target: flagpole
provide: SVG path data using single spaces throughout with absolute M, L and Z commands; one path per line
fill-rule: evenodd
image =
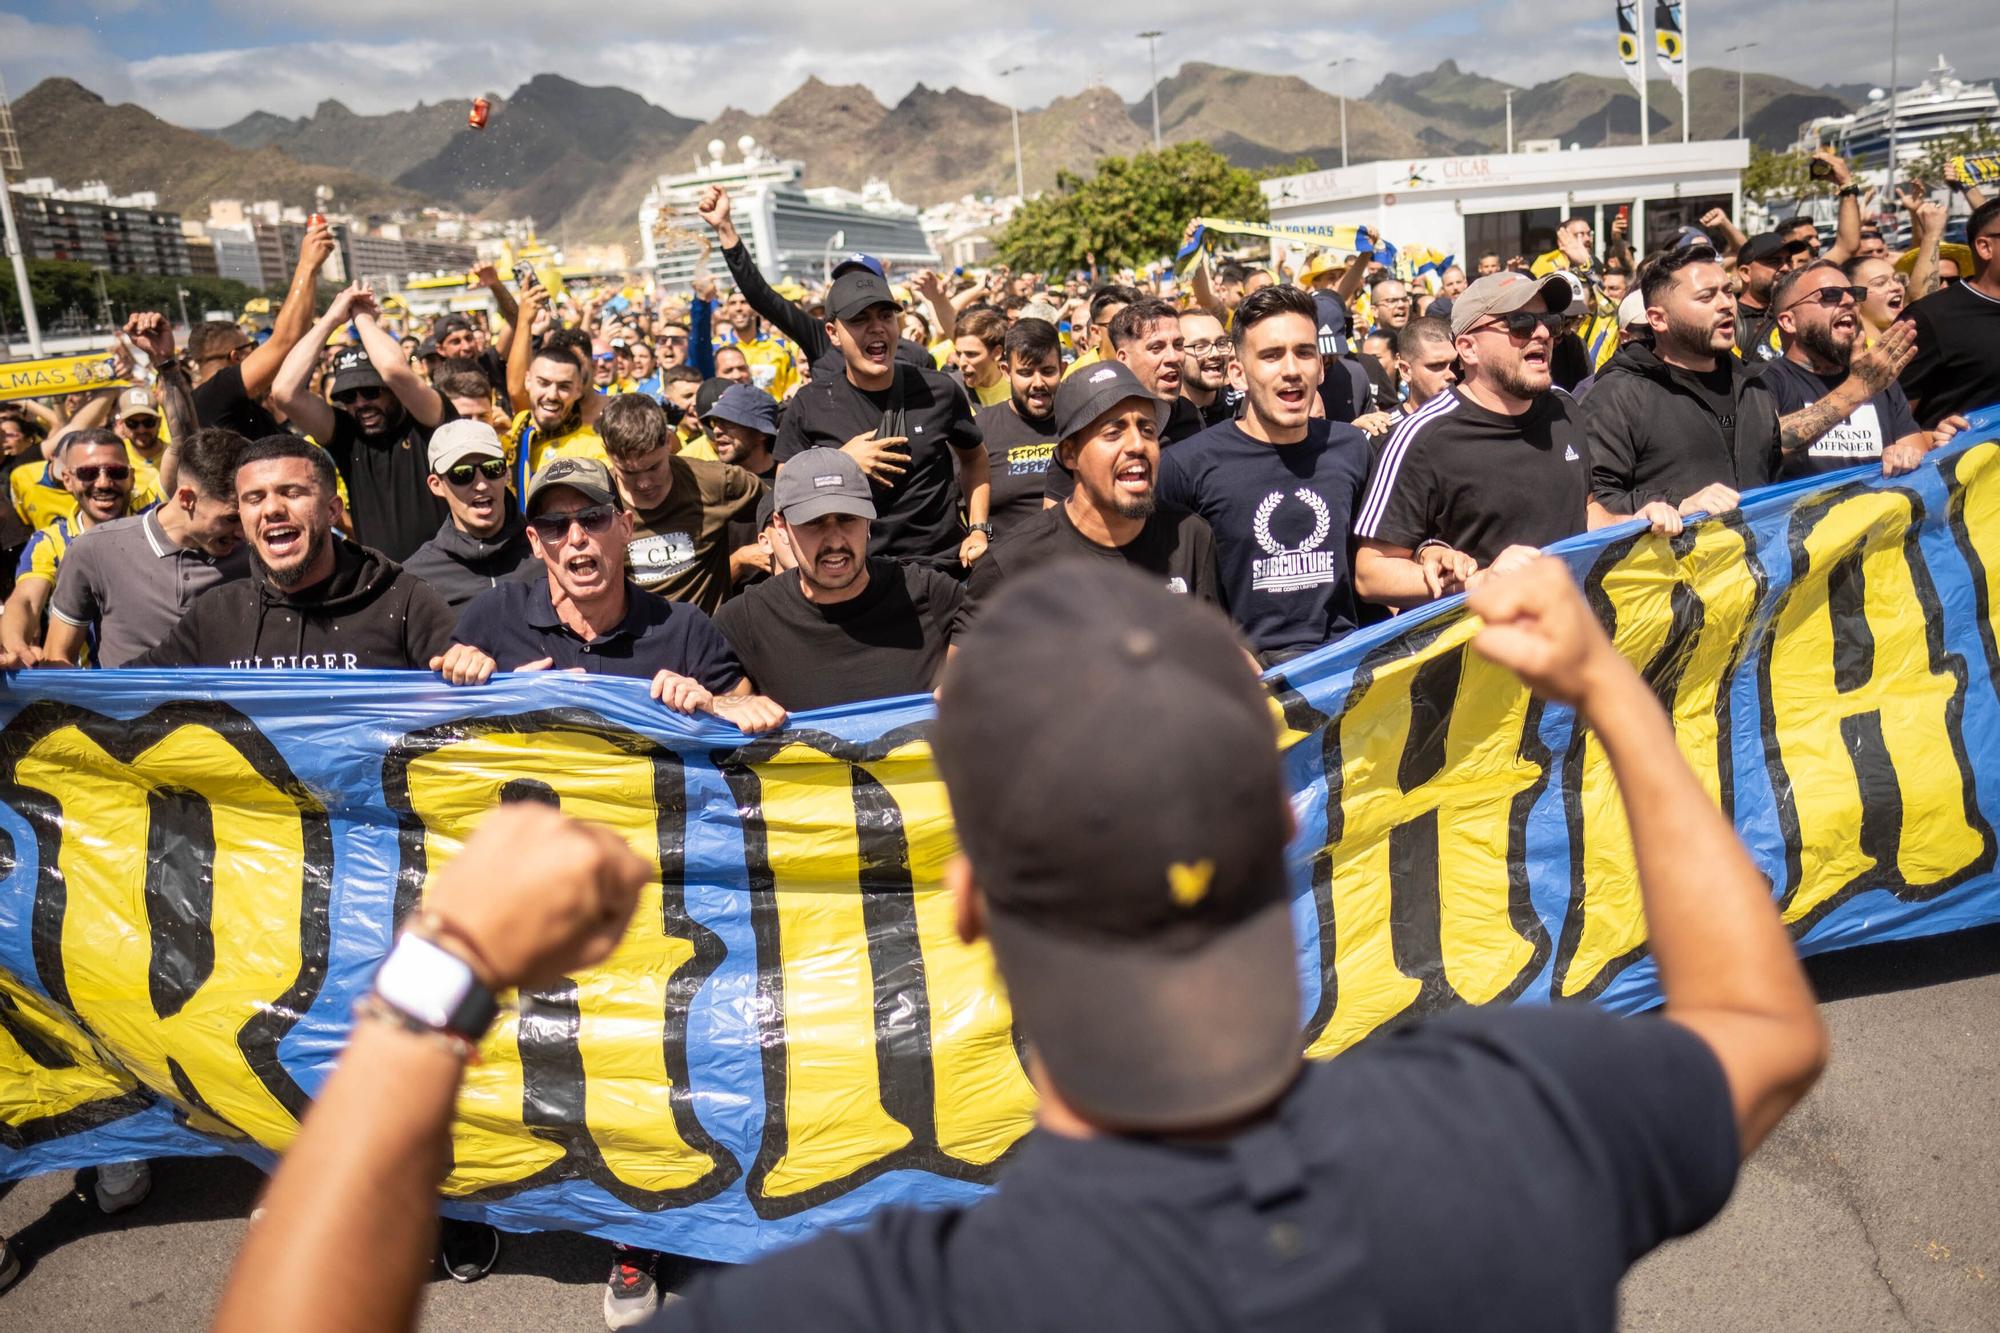
M 1691 0 L 1683 0 L 1680 17 L 1682 62 L 1681 97 L 1682 103 L 1682 141 L 1685 146 L 1690 142 L 1691 127 L 1690 106 L 1690 91 L 1693 69 L 1690 49 L 1687 38 L 1688 24 L 1687 10 L 1691 7 Z
M 1649 109 L 1650 72 L 1648 59 L 1652 53 L 1652 42 L 1648 39 L 1649 21 L 1649 12 L 1645 1 L 1641 0 L 1635 7 L 1635 16 L 1638 22 L 1639 55 L 1639 108 L 1641 146 L 1650 146 Z

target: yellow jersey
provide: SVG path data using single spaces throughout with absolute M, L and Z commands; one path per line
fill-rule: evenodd
M 745 355 L 751 374 L 751 383 L 782 403 L 799 382 L 796 360 L 787 343 L 780 339 L 765 337 L 750 341 L 742 341 L 730 330 L 715 342 L 715 348 L 734 347 Z
M 1011 385 L 1009 377 L 1004 374 L 985 388 L 974 388 L 968 384 L 968 390 L 978 406 L 984 407 L 1007 401 L 1011 398 Z
M 10 498 L 18 514 L 30 528 L 41 529 L 58 518 L 73 519 L 77 509 L 76 499 L 55 476 L 53 461 L 32 459 L 13 468 L 8 479 Z M 126 446 L 128 459 L 133 469 L 130 512 L 137 512 L 164 500 L 157 472 L 129 442 Z
M 1063 379 L 1088 365 L 1094 364 L 1103 359 L 1099 351 L 1094 348 L 1079 355 L 1064 371 Z
M 17 565 L 16 583 L 31 579 L 42 579 L 53 585 L 56 581 L 60 565 L 74 537 L 74 516 L 56 518 L 36 530 L 23 550 Z
M 579 424 L 553 435 L 544 435 L 534 426 L 530 411 L 517 413 L 502 441 L 511 469 L 510 483 L 518 495 L 525 495 L 528 482 L 549 459 L 557 457 L 586 457 L 610 464 L 600 436 L 592 427 Z
M 679 457 L 710 462 L 720 462 L 712 441 L 705 433 L 698 433 L 692 437 L 682 436 L 677 430 L 674 437 L 677 442 L 676 453 Z

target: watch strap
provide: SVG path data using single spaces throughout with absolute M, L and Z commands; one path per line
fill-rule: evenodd
M 492 991 L 480 981 L 469 963 L 433 940 L 407 930 L 400 935 L 376 974 L 373 997 L 421 1026 L 475 1042 L 485 1035 L 498 1013 L 498 1002 Z

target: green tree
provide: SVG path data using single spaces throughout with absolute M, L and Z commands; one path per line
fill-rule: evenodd
M 1742 178 L 1742 190 L 1745 197 L 1760 203 L 1776 200 L 1790 201 L 1798 199 L 1811 192 L 1818 183 L 1811 179 L 1808 155 L 1796 151 L 1774 152 L 1753 146 L 1751 157 Z
M 46 328 L 73 310 L 94 325 L 99 321 L 104 301 L 108 301 L 114 322 L 120 322 L 136 311 L 158 311 L 177 321 L 180 313 L 179 290 L 187 290 L 186 308 L 190 321 L 199 321 L 206 310 L 221 309 L 239 313 L 246 302 L 260 295 L 270 296 L 275 307 L 285 292 L 266 292 L 237 281 L 217 277 L 182 275 L 103 275 L 103 300 L 99 296 L 97 270 L 88 264 L 74 261 L 29 260 L 28 265 L 30 286 L 40 320 Z M 0 320 L 17 339 L 24 326 L 17 293 L 11 277 L 0 270 Z
M 1253 173 L 1230 165 L 1226 158 L 1205 144 L 1189 141 L 1159 152 L 1101 159 L 1090 178 L 1060 171 L 1054 190 L 1022 203 L 995 242 L 1001 257 L 1016 268 L 1058 272 L 1080 266 L 1093 255 L 1101 267 L 1138 266 L 1173 256 L 1188 220 L 1202 214 L 1263 222 L 1269 214 Z

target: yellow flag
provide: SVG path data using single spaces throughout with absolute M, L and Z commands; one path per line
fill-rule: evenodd
M 76 356 L 59 357 L 0 364 L 0 401 L 62 394 L 92 389 L 123 386 L 129 381 L 114 375 L 114 363 L 111 357 L 102 353 Z

